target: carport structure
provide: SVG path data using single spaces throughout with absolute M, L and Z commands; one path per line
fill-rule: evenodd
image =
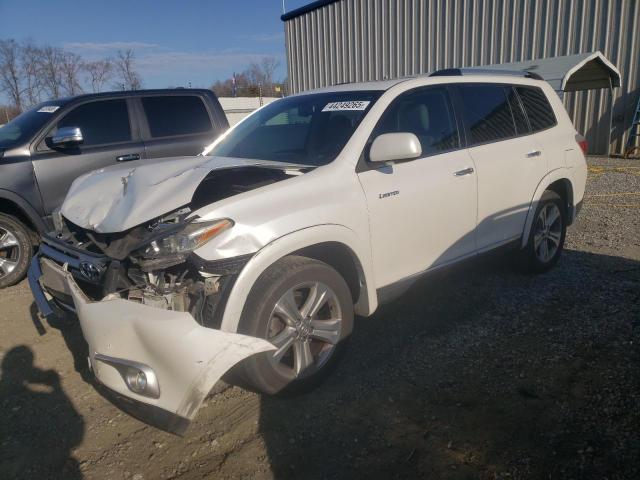
M 564 92 L 572 92 L 586 90 L 621 87 L 621 75 L 617 68 L 600 52 L 592 52 L 573 55 L 561 56 L 537 59 L 527 61 L 496 64 L 466 68 L 465 70 L 487 69 L 498 70 L 524 71 L 538 74 L 554 88 L 562 98 Z
M 586 53 L 530 60 L 526 61 L 496 64 L 465 68 L 464 71 L 486 70 L 524 71 L 537 74 L 550 84 L 563 100 L 565 92 L 574 92 L 590 90 L 608 89 L 610 94 L 609 98 L 611 103 L 607 116 L 608 134 L 607 145 L 611 146 L 611 135 L 613 120 L 612 116 L 614 95 L 613 88 L 621 86 L 621 75 L 617 69 L 600 51 Z

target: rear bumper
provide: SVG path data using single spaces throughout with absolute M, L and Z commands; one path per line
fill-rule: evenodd
M 201 327 L 189 313 L 159 309 L 119 298 L 107 298 L 101 301 L 92 301 L 82 291 L 68 271 L 58 265 L 35 257 L 29 271 L 29 282 L 39 310 L 44 316 L 53 313 L 46 299 L 40 280 L 59 289 L 61 284 L 72 299 L 85 338 L 89 346 L 89 362 L 98 381 L 119 396 L 128 399 L 129 411 L 134 415 L 155 426 L 176 433 L 183 433 L 196 414 L 200 405 L 215 383 L 235 364 L 254 354 L 276 349 L 271 343 L 258 338 Z

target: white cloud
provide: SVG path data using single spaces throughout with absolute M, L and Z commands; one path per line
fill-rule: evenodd
M 245 68 L 249 63 L 259 61 L 263 58 L 270 55 L 247 53 L 224 53 L 220 54 L 208 53 L 197 53 L 189 52 L 170 51 L 166 52 L 150 52 L 136 57 L 136 65 L 142 74 L 160 74 L 169 71 L 183 71 L 187 72 L 228 70 L 236 68 Z
M 102 43 L 96 42 L 68 42 L 62 44 L 62 48 L 79 53 L 98 53 L 111 52 L 119 50 L 125 50 L 129 49 L 136 50 L 151 49 L 158 48 L 159 45 L 150 43 L 140 42 L 106 42 Z
M 258 43 L 262 43 L 277 42 L 284 41 L 284 32 L 280 32 L 278 33 L 269 33 L 253 34 L 237 36 L 236 38 L 254 42 Z

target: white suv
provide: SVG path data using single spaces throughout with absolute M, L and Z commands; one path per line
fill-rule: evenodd
M 421 276 L 501 247 L 514 247 L 520 260 L 530 271 L 543 272 L 559 261 L 567 225 L 573 223 L 582 201 L 587 173 L 584 140 L 577 134 L 557 95 L 548 84 L 530 74 L 448 72 L 444 75 L 335 86 L 285 98 L 261 108 L 218 139 L 200 156 L 121 165 L 86 174 L 75 181 L 55 221 L 57 231 L 45 236 L 37 257 L 32 262 L 29 280 L 41 313 L 51 315 L 51 296 L 58 306 L 76 311 L 90 349 L 90 364 L 99 382 L 143 407 L 149 421 L 174 432 L 183 432 L 217 379 L 242 359 L 236 371 L 247 385 L 264 392 L 309 388 L 330 371 L 353 328 L 354 314 L 370 316 L 381 303 L 396 297 Z

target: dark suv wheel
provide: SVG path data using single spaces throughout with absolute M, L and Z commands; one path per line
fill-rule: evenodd
M 24 278 L 27 272 L 30 260 L 33 254 L 33 246 L 31 240 L 30 230 L 24 224 L 14 217 L 10 215 L 0 213 L 0 288 L 4 288 L 18 282 Z
M 559 260 L 564 244 L 566 232 L 566 209 L 561 197 L 553 191 L 545 191 L 538 204 L 527 244 L 523 252 L 523 261 L 525 270 L 534 273 L 542 273 L 553 267 Z
M 301 256 L 287 256 L 275 263 L 262 274 L 252 289 L 245 305 L 238 332 L 265 339 L 279 348 L 274 352 L 269 352 L 251 357 L 241 364 L 239 372 L 242 378 L 257 390 L 271 394 L 283 391 L 306 391 L 320 383 L 335 366 L 345 345 L 345 341 L 352 330 L 354 313 L 351 293 L 345 281 L 337 271 L 323 262 Z

